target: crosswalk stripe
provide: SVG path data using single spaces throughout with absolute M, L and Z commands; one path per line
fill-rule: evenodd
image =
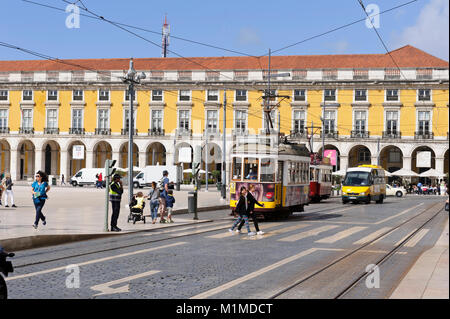
M 232 233 L 227 230 L 226 232 L 210 236 L 205 236 L 208 238 L 219 239 L 233 236 L 233 233 Z M 260 229 L 264 230 L 272 228 L 278 226 L 285 224 L 283 223 L 271 223 L 265 224 L 265 223 L 260 226 Z M 233 224 L 230 224 L 230 228 L 231 226 Z
M 405 245 L 405 247 L 414 247 L 429 231 L 429 229 L 421 229 L 418 233 L 411 238 Z
M 267 232 L 262 235 L 250 236 L 242 237 L 239 239 L 250 240 L 259 240 L 267 238 L 272 236 L 281 234 L 289 232 L 295 230 L 310 226 L 310 224 L 298 224 L 300 225 L 296 225 L 279 229 L 272 231 Z
M 376 231 L 361 239 L 353 243 L 355 245 L 359 245 L 364 244 L 376 238 L 382 234 L 390 230 L 392 228 L 388 227 L 384 227 Z
M 398 246 L 399 245 L 416 231 L 417 230 L 414 230 L 410 232 L 397 242 L 396 241 L 395 246 Z
M 176 227 L 172 229 L 163 230 L 151 232 L 143 234 L 141 235 L 144 236 L 151 236 L 156 235 L 165 234 L 187 230 L 204 231 L 218 227 L 219 229 L 224 227 L 225 225 L 229 224 L 229 221 L 226 222 L 214 223 L 214 226 L 210 226 L 213 224 L 211 223 L 197 225 L 193 225 L 189 227 L 184 227 L 178 228 Z M 182 234 L 186 234 L 187 232 L 185 233 L 180 233 Z M 199 227 L 194 227 L 197 226 Z
M 367 228 L 368 227 L 364 227 L 356 226 L 357 227 L 352 227 L 346 230 L 339 232 L 334 235 L 315 241 L 317 243 L 326 243 L 331 244 L 350 236 Z
M 332 225 L 326 225 L 328 226 L 324 226 L 308 231 L 293 235 L 283 238 L 279 239 L 279 241 L 283 241 L 292 242 L 300 240 L 308 237 L 317 235 L 320 233 L 339 227 L 340 226 Z

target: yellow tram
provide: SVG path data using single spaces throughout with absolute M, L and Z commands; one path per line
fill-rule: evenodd
M 230 185 L 230 207 L 234 211 L 238 200 L 240 191 L 243 186 L 248 189 L 250 185 L 255 185 L 255 199 L 261 203 L 264 203 L 264 207 L 255 206 L 255 213 L 258 215 L 263 215 L 265 218 L 269 216 L 278 216 L 287 217 L 295 211 L 302 212 L 309 201 L 309 185 L 310 181 L 309 177 L 310 159 L 309 152 L 304 144 L 275 143 L 275 145 L 260 143 L 249 143 L 238 144 L 232 153 L 232 159 Z

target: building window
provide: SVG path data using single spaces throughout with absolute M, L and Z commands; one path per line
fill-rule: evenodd
M 355 101 L 367 101 L 367 90 L 365 89 L 355 89 Z
M 418 100 L 421 101 L 431 101 L 431 90 L 429 89 L 419 89 L 418 92 Z
M 386 92 L 386 101 L 399 101 L 398 89 L 387 89 Z
M 298 90 L 294 90 L 294 101 L 306 101 L 306 90 L 304 89 L 296 89 Z
M 33 110 L 31 109 L 23 109 L 22 112 L 22 128 L 25 129 L 32 129 L 33 127 Z
M 178 80 L 183 81 L 191 81 L 192 79 L 192 71 L 178 71 Z
M 214 110 L 208 110 L 207 113 L 207 121 L 206 126 L 207 124 L 207 130 L 210 132 L 216 132 L 218 128 L 218 111 Z
M 388 80 L 395 80 L 400 79 L 400 70 L 397 68 L 393 69 L 385 69 L 385 79 Z
M 189 90 L 180 90 L 179 93 L 179 101 L 190 101 L 191 99 L 191 91 Z
M 295 133 L 299 132 L 303 133 L 305 129 L 305 111 L 301 110 L 297 110 L 293 112 L 293 129 Z
M 107 109 L 99 109 L 98 112 L 98 128 L 101 129 L 108 129 L 109 127 L 109 110 Z
M 354 69 L 353 72 L 353 80 L 368 80 L 369 78 L 369 70 L 365 69 Z
M 0 90 L 0 101 L 8 101 L 8 91 L 6 90 Z
M 72 81 L 75 82 L 83 82 L 84 80 L 85 72 L 83 71 L 72 71 Z
M 151 129 L 154 130 L 158 130 L 158 131 L 162 130 L 163 126 L 163 117 L 162 110 L 152 110 L 151 115 L 152 116 L 151 123 Z
M 248 71 L 234 71 L 234 78 L 235 80 L 239 80 L 243 81 L 244 80 L 248 80 Z
M 362 148 L 358 150 L 358 162 L 366 162 L 370 163 L 371 161 L 371 155 L 369 150 L 365 148 Z
M 430 132 L 430 111 L 419 111 L 418 114 L 418 131 L 419 135 L 429 134 Z
M 432 79 L 432 69 L 420 69 L 420 68 L 416 70 L 416 79 L 419 80 Z
M 58 99 L 58 91 L 56 90 L 48 90 L 47 100 L 50 101 L 57 101 Z
M 337 71 L 336 69 L 333 69 L 329 70 L 323 70 L 323 79 L 326 80 L 336 80 L 338 75 Z
M 179 110 L 179 128 L 181 131 L 185 131 L 189 130 L 190 126 L 190 111 L 188 110 Z
M 58 128 L 58 116 L 57 109 L 47 109 L 47 128 Z
M 207 101 L 211 101 L 218 102 L 219 100 L 219 91 L 217 90 L 208 90 L 207 93 Z
M 306 79 L 307 75 L 307 70 L 293 70 L 292 73 L 292 79 L 295 80 L 302 80 Z
M 237 101 L 247 101 L 247 90 L 236 90 L 236 94 L 235 99 Z
M 124 109 L 124 126 L 123 124 L 125 131 L 127 131 L 128 132 L 130 127 L 129 122 L 130 122 L 129 120 L 130 110 L 128 109 Z M 134 109 L 133 116 L 133 124 L 134 130 L 136 127 L 136 112 Z
M 125 101 L 130 101 L 130 93 L 128 89 L 126 90 L 125 91 Z M 136 101 L 136 90 L 134 90 L 133 95 L 133 101 Z
M 6 109 L 0 109 L 0 131 L 8 127 L 8 110 Z
M 235 113 L 235 129 L 239 131 L 245 131 L 246 129 L 247 116 L 247 112 L 243 110 L 236 110 Z
M 366 111 L 355 111 L 355 115 L 354 130 L 358 133 L 364 133 L 366 130 Z
M 395 134 L 397 133 L 398 125 L 398 111 L 386 111 L 386 130 L 388 134 Z
M 324 92 L 324 101 L 336 101 L 336 89 L 325 89 Z
M 29 101 L 33 100 L 33 91 L 31 90 L 24 90 L 23 93 L 23 98 L 22 96 L 23 101 Z
M 217 71 L 206 71 L 206 80 L 209 81 L 218 81 L 220 77 L 220 73 Z
M 272 127 L 275 128 L 277 127 L 277 115 L 275 110 L 274 109 L 270 111 L 269 115 L 272 123 Z M 264 111 L 263 113 L 263 128 L 266 129 L 268 128 L 268 124 L 266 119 L 266 115 Z
M 99 101 L 109 101 L 109 90 L 99 90 Z
M 55 71 L 47 71 L 46 78 L 47 76 L 47 81 L 50 82 L 57 82 L 59 79 L 59 72 Z
M 72 128 L 76 129 L 80 129 L 83 128 L 83 110 L 81 109 L 73 109 L 72 112 Z
M 73 90 L 73 101 L 83 101 L 83 91 L 81 90 Z
M 163 91 L 161 90 L 152 90 L 152 101 L 163 101 Z
M 333 110 L 327 110 L 329 111 L 324 111 L 324 128 L 325 134 L 333 133 L 335 129 L 335 120 L 336 112 Z

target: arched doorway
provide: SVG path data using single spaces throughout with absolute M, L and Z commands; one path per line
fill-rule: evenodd
M 210 176 L 212 175 L 214 177 L 215 173 L 217 175 L 217 179 L 220 180 L 221 171 L 222 163 L 222 153 L 221 149 L 217 144 L 213 143 L 209 143 L 206 145 L 204 145 L 202 152 L 202 167 L 206 168 Z
M 166 165 L 166 150 L 163 144 L 162 144 L 158 142 L 154 142 L 147 147 L 146 154 L 146 165 Z
M 124 168 L 128 168 L 128 142 L 123 144 L 120 148 L 119 167 Z M 134 142 L 133 145 L 133 166 L 135 167 L 139 167 L 139 150 L 136 144 Z
M 60 148 L 59 144 L 55 141 L 47 141 L 43 146 L 42 156 L 43 162 L 43 168 L 46 174 L 51 175 L 60 175 Z
M 74 141 L 69 145 L 68 150 L 68 154 L 69 170 L 70 176 L 72 176 L 76 174 L 79 170 L 86 167 L 86 147 L 83 142 L 79 141 Z M 73 150 L 74 146 L 83 146 L 84 150 L 84 155 L 82 159 L 73 158 Z
M 415 172 L 419 174 L 424 172 L 431 168 L 435 169 L 436 168 L 435 163 L 435 153 L 430 147 L 426 146 L 420 146 L 415 149 L 412 154 L 411 159 L 411 169 Z M 420 154 L 419 153 L 425 153 L 423 154 L 418 155 Z
M 370 164 L 371 164 L 371 154 L 370 150 L 366 147 L 362 145 L 357 145 L 352 148 L 349 153 L 349 167 L 355 167 L 359 165 Z
M 449 151 L 448 149 L 445 153 L 444 158 L 444 174 L 449 174 Z
M 17 160 L 18 170 L 17 169 L 18 174 L 17 179 L 20 180 L 24 180 L 33 179 L 35 172 L 35 147 L 32 142 L 28 140 L 24 140 L 19 143 L 18 148 L 18 162 Z
M 187 169 L 191 169 L 192 167 L 191 163 L 180 163 L 179 160 L 179 152 L 181 148 L 190 148 L 191 150 L 191 161 L 192 163 L 194 152 L 193 148 L 189 143 L 183 142 L 175 146 L 175 164 L 181 164 L 181 167 L 182 171 L 186 170 Z M 183 177 L 183 181 L 186 181 L 190 182 L 190 174 L 189 172 L 185 173 L 183 172 Z
M 326 145 L 325 146 L 325 151 L 330 150 L 335 150 L 336 152 L 336 165 L 333 165 L 333 171 L 337 171 L 341 169 L 341 164 L 340 153 L 339 149 L 335 146 L 330 144 Z M 318 152 L 318 154 L 322 155 L 322 148 L 320 148 Z
M 383 148 L 380 153 L 380 165 L 386 170 L 391 173 L 400 169 L 403 168 L 403 154 L 399 147 L 389 145 Z
M 93 159 L 94 162 L 92 167 L 99 168 L 105 167 L 105 162 L 107 159 L 111 160 L 112 158 L 112 149 L 111 145 L 107 142 L 103 141 L 101 141 L 94 146 L 94 150 Z
M 4 173 L 5 172 L 9 172 L 11 171 L 10 164 L 10 144 L 5 140 L 0 140 L 0 172 Z

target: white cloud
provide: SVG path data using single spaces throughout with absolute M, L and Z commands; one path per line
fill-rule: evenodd
M 449 57 L 449 0 L 431 0 L 421 11 L 415 24 L 403 30 L 400 35 L 394 37 L 395 48 L 410 44 L 438 57 L 448 61 Z
M 244 27 L 240 29 L 238 37 L 238 41 L 240 45 L 248 46 L 251 45 L 259 45 L 262 43 L 260 37 L 257 32 L 253 29 L 248 27 Z

